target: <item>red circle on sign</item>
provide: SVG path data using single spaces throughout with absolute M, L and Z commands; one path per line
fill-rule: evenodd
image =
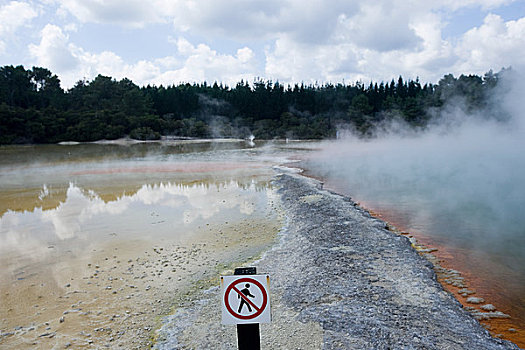
M 266 291 L 262 284 L 256 280 L 251 278 L 241 278 L 236 280 L 227 287 L 224 296 L 224 300 L 225 306 L 230 313 L 235 317 L 240 319 L 247 320 L 255 318 L 261 314 L 265 309 L 268 300 Z M 239 314 L 233 310 L 229 304 L 228 298 L 230 293 L 236 284 L 242 283 L 244 282 L 249 282 L 255 284 L 261 290 L 263 301 L 262 305 L 258 308 L 256 308 L 257 310 L 254 314 L 245 316 Z M 234 292 L 238 293 L 237 291 Z

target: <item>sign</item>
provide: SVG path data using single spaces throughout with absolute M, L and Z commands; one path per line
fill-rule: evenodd
M 228 324 L 270 323 L 271 319 L 269 291 L 269 275 L 235 275 L 233 276 L 221 276 L 222 314 L 222 324 Z

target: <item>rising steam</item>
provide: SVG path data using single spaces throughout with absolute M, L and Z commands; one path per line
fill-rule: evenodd
M 321 151 L 309 160 L 309 167 L 331 181 L 335 181 L 344 186 L 346 192 L 356 199 L 379 203 L 387 203 L 408 213 L 411 227 L 431 230 L 430 234 L 439 235 L 458 242 L 463 246 L 475 246 L 510 259 L 524 259 L 525 243 L 525 138 L 525 121 L 523 92 L 517 87 L 521 77 L 515 71 L 512 76 L 503 76 L 498 86 L 498 94 L 493 97 L 493 108 L 475 115 L 466 115 L 461 105 L 449 105 L 427 130 L 417 133 L 398 122 L 383 129 L 383 133 L 373 139 L 363 140 L 349 133 L 344 134 L 340 140 L 325 143 Z M 491 115 L 491 110 L 503 110 L 511 117 L 504 121 Z

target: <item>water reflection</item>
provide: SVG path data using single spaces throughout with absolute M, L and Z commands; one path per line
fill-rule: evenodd
M 171 240 L 194 234 L 200 227 L 208 231 L 215 224 L 262 218 L 269 211 L 270 193 L 267 181 L 274 175 L 272 166 L 286 161 L 291 154 L 304 152 L 273 142 L 259 142 L 253 149 L 245 141 L 223 140 L 222 142 L 192 141 L 171 141 L 158 143 L 113 145 L 109 144 L 14 146 L 0 147 L 0 262 L 6 272 L 24 264 L 53 263 L 52 258 L 59 262 L 64 255 L 81 256 L 85 252 L 97 250 L 110 240 L 120 246 L 123 242 Z
M 200 182 L 185 183 L 175 182 L 145 184 L 133 193 L 123 193 L 114 200 L 106 201 L 92 189 L 86 189 L 70 182 L 63 199 L 55 208 L 49 209 L 36 208 L 31 211 L 16 211 L 8 210 L 0 219 L 0 253 L 5 254 L 9 252 L 30 250 L 33 255 L 41 255 L 35 250 L 49 251 L 49 245 L 71 245 L 73 240 L 87 242 L 113 235 L 120 235 L 128 239 L 149 236 L 157 237 L 183 235 L 193 226 L 221 222 L 226 217 L 230 220 L 236 220 L 259 212 L 264 213 L 266 209 L 268 182 L 263 180 L 248 179 L 244 181 Z M 52 201 L 52 196 L 45 185 L 39 195 Z
M 67 341 L 75 348 L 83 332 L 90 333 L 96 328 L 113 330 L 108 336 L 125 331 L 131 333 L 157 322 L 160 310 L 157 300 L 169 301 L 198 280 L 210 280 L 217 270 L 236 262 L 252 259 L 269 247 L 282 224 L 274 208 L 279 199 L 268 183 L 274 174 L 273 165 L 283 163 L 293 151 L 259 143 L 253 149 L 243 142 L 175 142 L 129 145 L 64 145 L 0 147 L 0 315 L 0 329 L 17 331 L 17 336 L 9 337 L 7 347 L 19 348 L 34 341 L 35 332 L 21 333 L 18 329 L 41 324 L 38 335 L 53 326 L 53 339 L 38 338 L 39 347 L 64 347 Z M 72 308 L 78 308 L 85 316 L 66 315 L 64 324 L 60 320 Z M 129 318 L 128 311 L 141 313 L 140 317 Z M 103 332 L 97 332 L 97 341 L 104 337 Z M 117 321 L 114 315 L 126 315 Z

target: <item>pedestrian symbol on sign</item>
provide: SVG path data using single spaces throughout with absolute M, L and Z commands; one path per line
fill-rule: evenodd
M 251 305 L 250 307 L 249 299 L 245 299 L 245 297 L 241 297 L 241 294 L 238 294 L 238 299 L 239 297 L 240 301 L 238 312 L 240 314 L 244 305 L 246 305 L 248 309 L 249 312 L 252 312 Z M 245 285 L 245 288 L 241 290 L 241 292 L 244 296 L 254 298 L 256 297 L 249 292 L 250 285 L 251 284 L 247 283 Z

